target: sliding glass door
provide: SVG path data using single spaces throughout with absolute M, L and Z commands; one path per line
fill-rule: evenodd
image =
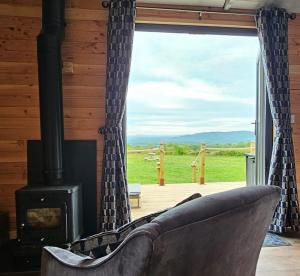
M 273 141 L 273 126 L 269 103 L 267 95 L 263 66 L 260 54 L 257 61 L 257 88 L 256 121 L 255 125 L 256 143 L 255 165 L 256 171 L 256 185 L 266 185 L 267 183 L 268 176 L 272 151 Z

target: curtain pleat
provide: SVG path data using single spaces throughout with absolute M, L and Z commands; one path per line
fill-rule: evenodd
M 275 131 L 272 155 L 268 181 L 268 185 L 272 185 L 281 187 L 281 198 L 276 210 L 269 230 L 278 233 L 283 233 L 289 231 L 299 231 L 299 214 L 295 165 L 291 123 L 290 102 L 289 74 L 288 53 L 288 25 L 289 15 L 284 9 L 276 8 L 263 8 L 257 11 L 256 20 L 267 85 L 267 90 Z
M 135 0 L 111 0 L 109 8 L 107 47 L 107 68 L 106 91 L 106 122 L 105 127 L 100 128 L 99 132 L 104 135 L 104 151 L 103 164 L 102 187 L 101 191 L 100 230 L 105 231 L 116 229 L 125 224 L 131 221 L 126 172 L 125 157 L 125 147 L 123 143 L 122 130 L 122 120 L 125 108 L 127 90 L 129 77 L 133 39 L 135 24 L 136 5 Z

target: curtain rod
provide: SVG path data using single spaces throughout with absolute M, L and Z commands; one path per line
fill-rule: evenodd
M 202 16 L 202 14 L 221 14 L 225 15 L 244 16 L 251 16 L 255 17 L 256 15 L 256 13 L 249 13 L 237 12 L 217 11 L 205 10 L 185 9 L 173 8 L 155 7 L 139 6 L 137 5 L 136 9 L 152 10 L 165 11 L 184 12 L 195 13 L 199 13 L 200 15 L 200 20 Z M 102 1 L 102 7 L 104 8 L 108 8 L 109 6 L 109 2 L 111 1 Z M 293 20 L 296 18 L 296 13 L 290 13 L 289 16 L 290 19 Z

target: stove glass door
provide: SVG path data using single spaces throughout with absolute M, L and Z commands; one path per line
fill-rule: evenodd
M 61 208 L 30 208 L 32 209 L 27 209 L 26 214 L 26 225 L 32 229 L 51 229 L 60 227 L 60 226 L 62 222 L 62 215 Z

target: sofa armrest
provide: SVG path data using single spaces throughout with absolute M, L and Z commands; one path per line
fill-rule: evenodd
M 127 238 L 116 250 L 104 257 L 96 259 L 87 256 L 83 257 L 66 250 L 54 247 L 44 247 L 42 255 L 42 263 L 41 276 L 56 276 L 54 275 L 63 276 L 108 276 L 106 275 L 115 276 L 141 276 L 147 267 L 152 254 L 153 246 L 152 240 L 154 236 L 152 234 L 142 230 Z
M 94 259 L 88 256 L 81 256 L 73 253 L 67 250 L 56 247 L 53 247 L 47 246 L 43 248 L 43 254 L 42 259 L 46 259 L 49 260 L 49 258 L 53 258 L 62 263 L 71 266 L 78 267 L 82 267 L 87 266 L 92 263 Z

